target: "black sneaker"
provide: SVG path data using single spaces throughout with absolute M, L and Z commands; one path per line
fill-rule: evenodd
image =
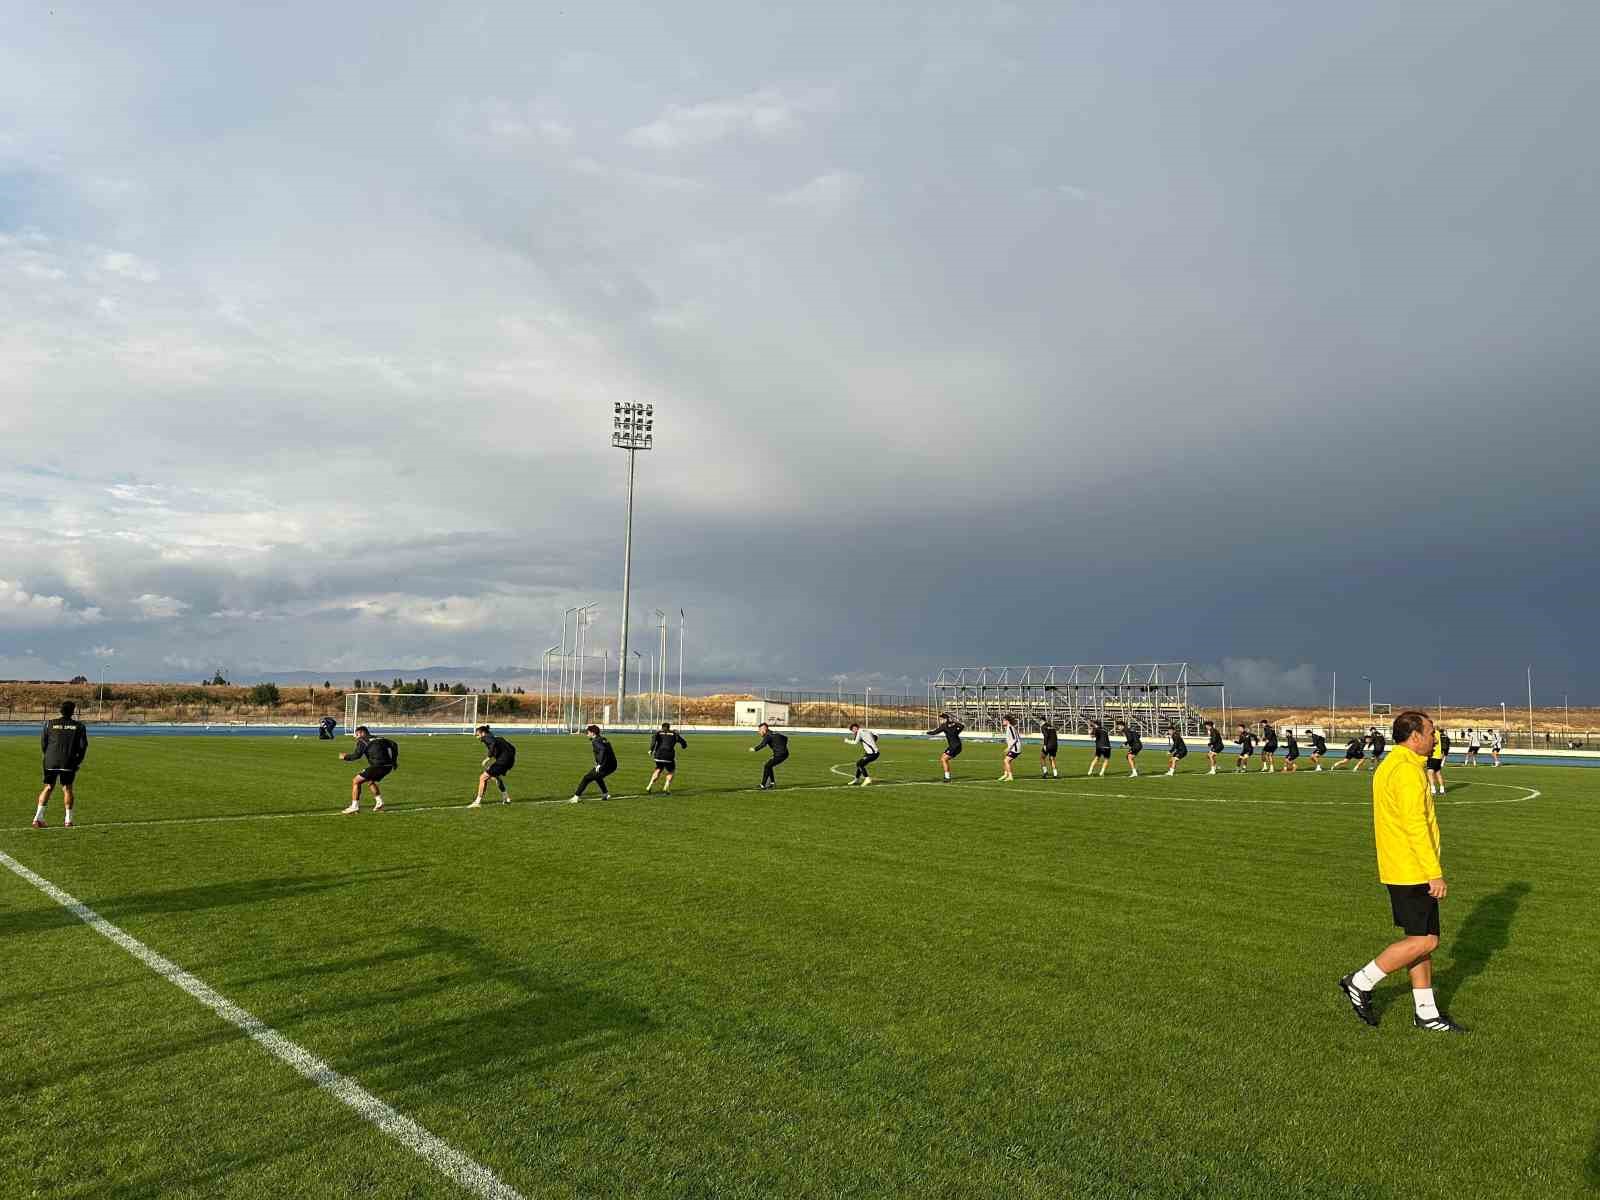
M 1372 1006 L 1372 994 L 1370 990 L 1361 989 L 1354 981 L 1353 974 L 1342 977 L 1338 982 L 1339 989 L 1348 1001 L 1358 1018 L 1370 1027 L 1378 1027 L 1378 1018 Z
M 1447 1013 L 1440 1011 L 1437 1016 L 1425 1019 L 1419 1016 L 1414 1015 L 1413 1022 L 1415 1028 L 1434 1032 L 1462 1034 L 1469 1032 L 1466 1028 L 1454 1022 Z

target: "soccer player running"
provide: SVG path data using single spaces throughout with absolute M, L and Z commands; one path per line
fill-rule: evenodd
M 384 802 L 381 795 L 380 782 L 397 768 L 398 748 L 394 741 L 385 737 L 374 738 L 365 725 L 355 728 L 356 743 L 353 750 L 338 757 L 347 762 L 365 758 L 368 764 L 353 777 L 350 804 L 341 812 L 345 815 L 359 814 L 361 789 L 364 784 L 370 788 L 374 800 L 372 812 L 384 811 Z
M 1042 745 L 1041 750 L 1041 778 L 1049 777 L 1058 778 L 1057 757 L 1059 747 L 1058 738 L 1058 731 L 1051 720 L 1046 718 L 1041 726 Z
M 1118 730 L 1124 735 L 1126 755 L 1129 768 L 1129 777 L 1138 777 L 1136 761 L 1137 756 L 1143 750 L 1142 739 L 1137 729 L 1131 725 L 1119 722 Z
M 601 798 L 609 801 L 610 795 L 606 779 L 618 769 L 618 762 L 614 749 L 608 739 L 604 737 L 599 726 L 592 724 L 585 727 L 591 742 L 594 766 L 581 780 L 573 796 L 569 798 L 569 803 L 579 803 L 591 782 L 599 786 Z
M 36 814 L 32 822 L 32 828 L 44 829 L 47 804 L 58 782 L 62 788 L 65 828 L 72 828 L 75 802 L 74 782 L 76 774 L 86 757 L 88 748 L 87 726 L 75 718 L 75 702 L 68 700 L 61 703 L 58 717 L 47 722 L 41 731 L 42 777 L 43 786 L 37 798 Z
M 1336 770 L 1347 764 L 1353 763 L 1358 765 L 1352 767 L 1352 772 L 1360 769 L 1360 765 L 1364 757 L 1365 739 L 1363 735 L 1358 734 L 1347 741 L 1345 757 L 1341 762 L 1336 762 L 1330 770 Z
M 1254 753 L 1255 735 L 1244 725 L 1240 725 L 1238 735 L 1235 740 L 1240 748 L 1234 773 L 1239 773 L 1248 770 L 1251 757 Z
M 1314 731 L 1309 731 L 1308 735 L 1312 744 L 1312 752 L 1310 756 L 1310 762 L 1314 765 L 1315 772 L 1323 772 L 1322 761 L 1327 751 L 1327 743 L 1325 738 L 1321 733 Z
M 1213 775 L 1217 774 L 1217 757 L 1224 752 L 1224 741 L 1222 735 L 1213 722 L 1208 721 L 1204 724 L 1207 731 L 1207 750 L 1209 765 L 1208 775 Z
M 845 739 L 846 743 L 859 746 L 862 750 L 862 756 L 855 765 L 855 774 L 846 786 L 859 785 L 864 787 L 871 784 L 870 767 L 880 756 L 878 738 L 876 734 L 864 728 L 857 722 L 853 722 L 848 726 L 851 736 Z
M 1174 724 L 1169 729 L 1169 766 L 1166 776 L 1175 776 L 1177 767 L 1181 760 L 1188 755 L 1188 748 L 1178 726 Z
M 1286 773 L 1295 773 L 1299 766 L 1297 761 L 1300 756 L 1300 746 L 1294 729 L 1290 726 L 1285 733 L 1285 765 L 1284 769 Z
M 1444 758 L 1448 751 L 1448 740 L 1441 729 L 1435 726 L 1433 741 L 1424 764 L 1425 777 L 1432 795 L 1445 795 L 1445 790 L 1442 775 L 1442 766 Z
M 663 794 L 670 793 L 670 788 L 676 769 L 675 756 L 677 747 L 687 748 L 687 742 L 680 734 L 673 730 L 669 722 L 662 722 L 659 730 L 652 735 L 650 754 L 655 767 L 645 790 L 648 794 L 659 776 L 665 775 Z
M 1277 730 L 1274 723 L 1263 720 L 1260 724 L 1262 732 L 1261 738 L 1262 760 L 1260 771 L 1270 773 L 1276 770 L 1276 755 L 1279 741 Z
M 1014 716 L 1003 716 L 1002 726 L 1006 744 L 1002 766 L 1003 772 L 998 781 L 1009 782 L 1014 781 L 1013 766 L 1022 751 L 1022 736 Z
M 1103 724 L 1096 720 L 1091 720 L 1091 729 L 1094 740 L 1094 747 L 1090 765 L 1086 775 L 1095 775 L 1095 766 L 1099 766 L 1099 776 L 1103 778 L 1110 761 L 1111 751 L 1109 734 Z
M 1406 968 L 1413 990 L 1415 1028 L 1436 1032 L 1463 1033 L 1467 1031 L 1438 1009 L 1432 988 L 1431 957 L 1440 940 L 1439 902 L 1448 894 L 1440 859 L 1440 830 L 1424 774 L 1424 763 L 1434 744 L 1434 725 L 1429 715 L 1408 709 L 1393 720 L 1394 751 L 1373 773 L 1374 833 L 1380 879 L 1389 891 L 1393 921 L 1406 936 L 1385 948 L 1367 965 L 1341 978 L 1338 985 L 1358 1018 L 1371 1027 L 1379 1023 L 1372 1005 L 1372 991 L 1388 973 Z
M 764 764 L 759 790 L 771 790 L 776 788 L 775 768 L 789 757 L 787 736 L 773 730 L 763 721 L 758 727 L 763 736 L 757 744 L 749 749 L 753 753 L 769 747 L 772 755 Z
M 467 808 L 481 808 L 487 786 L 492 779 L 500 794 L 502 804 L 512 803 L 504 776 L 515 766 L 516 752 L 514 745 L 507 740 L 492 733 L 488 724 L 477 726 L 475 734 L 486 749 L 475 797 Z
M 940 725 L 928 731 L 926 736 L 934 736 L 943 735 L 946 739 L 947 744 L 940 756 L 940 761 L 944 782 L 951 782 L 950 765 L 952 760 L 961 754 L 963 747 L 960 735 L 963 729 L 962 724 L 947 713 L 940 713 Z
M 1375 727 L 1370 727 L 1367 739 L 1367 744 L 1371 751 L 1370 758 L 1372 771 L 1376 771 L 1383 757 L 1387 744 L 1383 734 Z

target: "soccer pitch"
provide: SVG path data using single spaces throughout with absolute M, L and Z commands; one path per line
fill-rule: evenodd
M 312 1081 L 11 870 L 1 870 L 0 1197 L 773 1197 L 1338 1197 L 1583 1196 L 1600 1190 L 1595 853 L 1600 844 L 1600 770 L 1452 766 L 1439 808 L 1449 889 L 1435 983 L 1443 1007 L 1474 1032 L 1459 1038 L 1416 1032 L 1402 975 L 1379 988 L 1380 1028 L 1359 1025 L 1334 983 L 1396 936 L 1374 868 L 1368 774 L 1206 775 L 1201 753 L 1173 780 L 1153 748 L 1130 780 L 1118 750 L 1106 779 L 1084 779 L 1087 750 L 1066 749 L 1061 779 L 1041 782 L 1030 743 L 1013 784 L 998 784 L 1000 747 L 970 742 L 950 786 L 939 784 L 934 741 L 886 738 L 872 789 L 844 788 L 856 751 L 833 738 L 795 736 L 776 792 L 760 793 L 752 738 L 690 735 L 672 796 L 645 795 L 645 738 L 620 736 L 612 801 L 561 804 L 591 761 L 585 739 L 515 734 L 514 804 L 467 811 L 482 749 L 467 736 L 406 737 L 383 815 L 340 816 L 355 766 L 335 761 L 348 739 L 99 737 L 79 780 L 79 829 L 27 829 L 39 775 L 35 739 L 0 738 L 0 767 L 13 795 L 0 850 L 442 1142 L 504 1190 L 465 1183 Z

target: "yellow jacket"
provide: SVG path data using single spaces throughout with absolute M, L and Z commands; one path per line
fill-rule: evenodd
M 1424 758 L 1403 745 L 1395 746 L 1376 770 L 1373 781 L 1374 830 L 1380 880 L 1387 884 L 1421 884 L 1443 875 L 1439 854 L 1440 834 L 1430 791 L 1424 775 Z

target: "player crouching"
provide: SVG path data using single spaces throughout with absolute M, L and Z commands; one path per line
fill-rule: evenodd
M 339 756 L 341 761 L 354 761 L 365 757 L 369 764 L 353 777 L 350 805 L 341 812 L 345 815 L 359 813 L 361 788 L 364 783 L 370 787 L 374 800 L 372 811 L 383 812 L 384 804 L 379 785 L 398 765 L 398 746 L 393 740 L 386 737 L 373 738 L 366 726 L 358 726 L 354 731 L 357 740 L 353 751 Z
M 477 785 L 477 790 L 474 800 L 466 807 L 473 808 L 481 807 L 488 783 L 492 780 L 499 791 L 502 804 L 512 803 L 504 776 L 515 766 L 516 750 L 512 743 L 492 733 L 487 723 L 476 727 L 476 735 L 485 748 L 486 755 L 481 764 L 482 770 Z

